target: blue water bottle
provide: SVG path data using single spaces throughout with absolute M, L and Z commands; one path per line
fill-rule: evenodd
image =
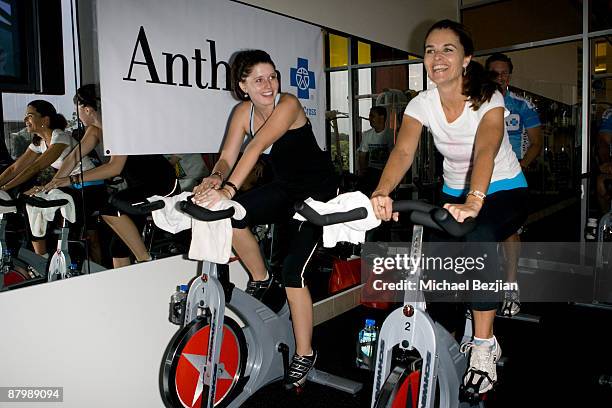
M 369 370 L 374 370 L 375 365 L 374 363 L 376 355 L 377 341 L 378 330 L 375 325 L 375 320 L 371 319 L 366 319 L 364 328 L 359 332 L 357 346 L 356 367 Z

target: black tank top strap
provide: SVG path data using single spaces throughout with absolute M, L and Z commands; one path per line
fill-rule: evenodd
M 251 103 L 251 108 L 250 112 L 249 125 L 250 137 L 253 138 L 256 134 L 263 126 L 267 121 L 263 123 L 257 131 L 254 131 L 254 105 L 252 101 Z M 279 92 L 275 97 L 274 104 L 274 109 L 278 103 L 280 99 L 281 94 Z

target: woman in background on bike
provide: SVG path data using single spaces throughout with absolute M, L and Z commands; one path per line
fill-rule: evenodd
M 66 130 L 67 122 L 64 116 L 58 113 L 52 104 L 44 100 L 34 100 L 27 105 L 24 121 L 28 132 L 34 135 L 32 142 L 22 155 L 0 175 L 0 185 L 2 190 L 9 190 L 21 185 L 32 179 L 42 171 L 49 168 L 58 169 L 62 166 L 71 149 L 79 143 Z M 32 237 L 32 244 L 35 252 L 40 255 L 47 254 L 46 237 Z M 84 157 L 82 163 L 83 168 L 89 170 L 95 166 L 89 157 Z M 43 190 L 41 186 L 31 188 L 25 193 L 32 195 Z M 73 166 L 68 169 L 68 173 L 81 171 Z
M 74 149 L 66 160 L 66 168 L 60 169 L 53 180 L 45 186 L 45 190 L 76 184 L 86 184 L 93 181 L 109 179 L 122 174 L 129 187 L 115 194 L 122 200 L 133 202 L 145 201 L 147 197 L 155 195 L 165 196 L 180 192 L 174 169 L 162 155 L 141 155 L 137 156 L 113 155 L 108 162 L 90 170 L 69 175 L 67 168 L 80 161 L 81 155 L 86 155 L 102 143 L 103 134 L 100 110 L 100 99 L 94 85 L 90 84 L 78 89 L 74 99 L 78 107 L 79 118 L 87 128 L 79 149 Z M 122 213 L 111 205 L 105 203 L 101 211 L 103 220 L 109 225 L 116 235 L 111 240 L 110 247 L 114 268 L 131 264 L 130 253 L 140 262 L 151 260 L 150 255 L 142 239 L 139 229 L 145 222 Z
M 371 201 L 376 215 L 383 220 L 398 219 L 398 213 L 392 213 L 392 200 L 389 196 L 412 164 L 423 126 L 428 127 L 434 137 L 435 145 L 444 157 L 444 183 L 441 202 L 457 221 L 462 222 L 468 217 L 476 218 L 477 227 L 463 239 L 468 242 L 489 243 L 501 242 L 518 229 L 526 218 L 527 185 L 516 157 L 513 153 L 504 126 L 505 111 L 503 97 L 482 66 L 472 59 L 474 48 L 469 32 L 463 25 L 444 19 L 433 25 L 426 34 L 424 61 L 428 76 L 438 87 L 420 93 L 407 106 L 399 135 Z M 502 352 L 493 333 L 493 323 L 498 302 L 471 302 L 474 324 L 474 341 L 465 344 L 463 350 L 471 349 L 470 361 L 463 382 L 466 386 L 471 385 L 481 394 L 491 389 L 497 380 L 496 363 Z M 497 268 L 486 269 L 489 281 L 498 275 Z
M 288 386 L 300 387 L 304 384 L 308 373 L 315 363 L 316 354 L 311 345 L 313 321 L 312 299 L 304 280 L 304 272 L 322 233 L 321 228 L 307 223 L 299 224 L 291 220 L 294 213 L 294 204 L 310 197 L 324 202 L 336 196 L 337 182 L 331 159 L 318 146 L 309 121 L 296 96 L 279 92 L 279 82 L 274 63 L 266 52 L 259 50 L 249 50 L 237 53 L 232 64 L 232 84 L 235 95 L 242 101 L 234 110 L 220 156 L 211 173 L 195 190 L 195 203 L 211 206 L 221 199 L 232 199 L 243 205 L 247 214 L 243 222 L 234 223 L 232 245 L 252 277 L 246 291 L 260 300 L 272 283 L 255 238 L 248 227 L 279 222 L 293 222 L 288 254 L 283 263 L 282 280 L 290 306 L 296 343 L 296 352 L 290 365 Z M 234 197 L 263 153 L 269 148 L 275 181 Z M 246 134 L 250 140 L 241 158 L 237 159 Z

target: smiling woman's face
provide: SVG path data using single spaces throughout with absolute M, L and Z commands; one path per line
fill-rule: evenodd
M 459 38 L 451 29 L 436 29 L 429 34 L 425 42 L 425 53 L 424 62 L 428 76 L 437 86 L 446 82 L 456 80 L 463 75 L 463 71 L 471 59 L 471 56 L 465 56 L 463 47 L 460 42 Z
M 38 111 L 32 106 L 28 104 L 24 118 L 24 122 L 26 127 L 26 130 L 31 133 L 37 133 L 41 131 L 45 126 L 48 126 L 48 118 L 42 117 Z
M 268 105 L 273 103 L 279 88 L 279 83 L 276 71 L 272 65 L 268 63 L 261 63 L 254 65 L 249 75 L 242 81 L 240 83 L 242 90 L 247 93 L 253 102 L 262 105 Z

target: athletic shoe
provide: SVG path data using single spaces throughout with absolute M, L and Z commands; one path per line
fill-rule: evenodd
M 305 384 L 308 373 L 314 368 L 317 356 L 317 352 L 313 350 L 313 354 L 310 356 L 302 356 L 295 353 L 289 367 L 288 377 L 285 386 L 287 388 L 296 388 L 301 387 Z
M 495 342 L 494 346 L 490 346 L 486 344 L 481 345 L 477 345 L 473 342 L 467 342 L 462 344 L 460 350 L 466 355 L 470 349 L 470 354 L 468 367 L 463 379 L 462 391 L 471 394 L 481 394 L 485 393 L 493 388 L 497 381 L 496 364 L 501 356 L 501 348 L 494 336 Z
M 271 275 L 267 280 L 263 280 L 259 281 L 249 280 L 245 292 L 250 295 L 259 300 L 261 300 L 265 294 L 271 286 L 273 280 Z

